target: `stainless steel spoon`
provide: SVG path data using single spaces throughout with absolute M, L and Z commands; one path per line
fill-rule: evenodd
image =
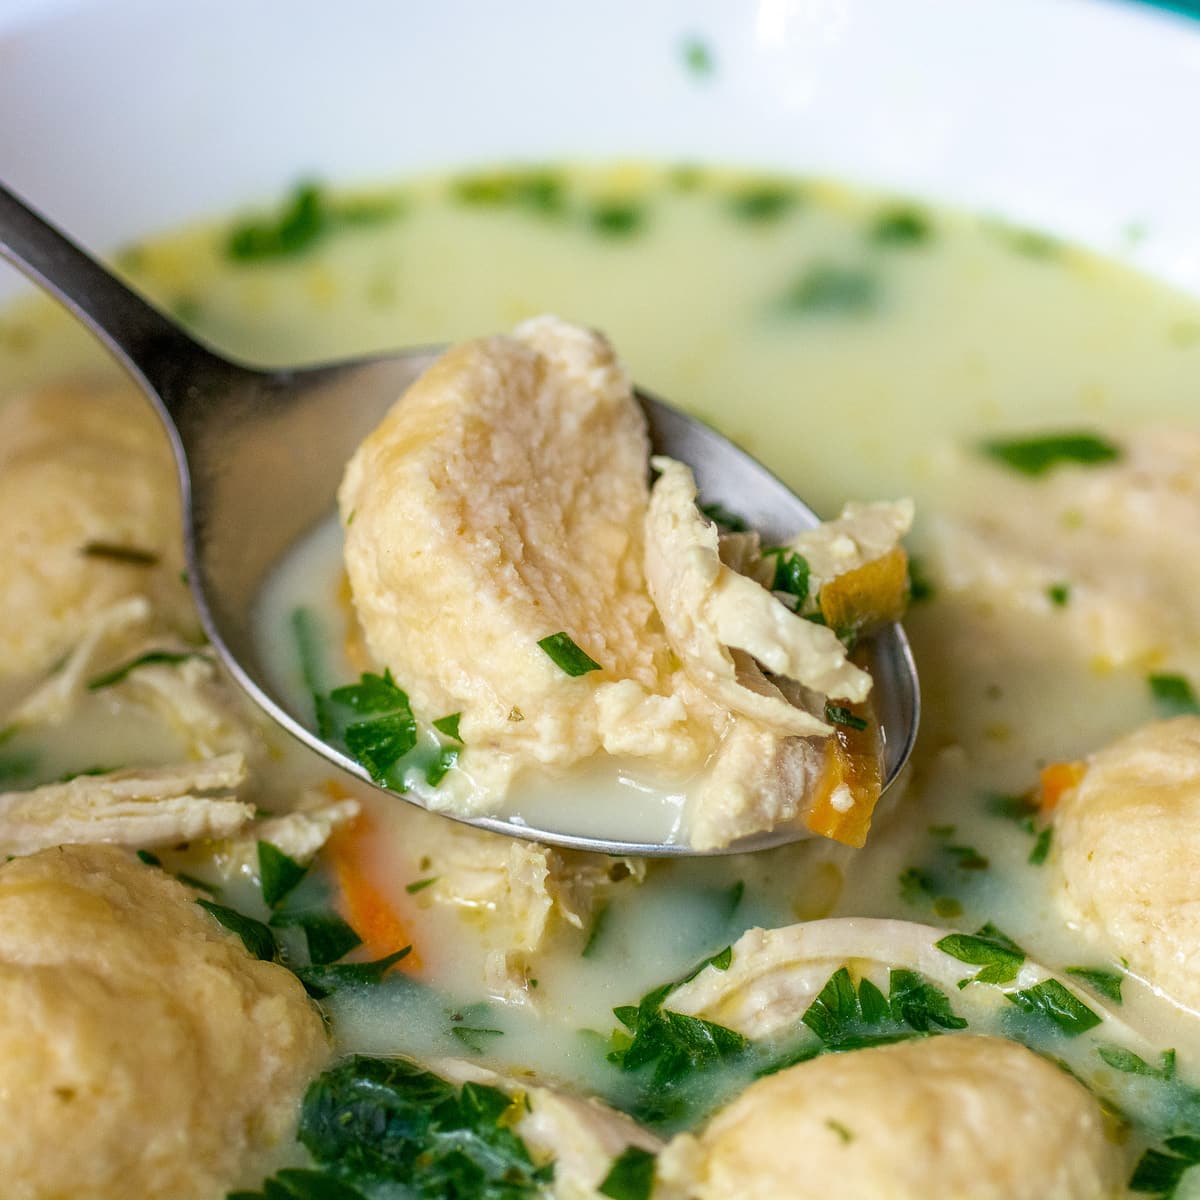
M 272 684 L 254 634 L 252 618 L 267 579 L 293 546 L 331 514 L 344 463 L 399 396 L 438 357 L 438 349 L 410 349 L 382 357 L 294 370 L 264 370 L 227 360 L 196 342 L 7 189 L 0 186 L 0 254 L 63 303 L 98 337 L 145 391 L 170 434 L 179 472 L 191 588 L 207 635 L 227 667 L 252 699 L 301 742 L 345 770 L 371 783 L 365 768 L 319 738 Z M 699 421 L 640 391 L 654 450 L 691 465 L 704 500 L 736 511 L 771 544 L 817 523 L 817 516 L 760 464 Z M 874 703 L 884 734 L 884 787 L 893 783 L 911 752 L 919 717 L 918 681 L 908 642 L 896 624 L 871 639 L 869 668 L 875 680 Z M 689 846 L 581 836 L 500 818 L 479 817 L 466 822 L 498 833 L 572 848 L 626 855 L 662 856 L 696 854 Z M 798 831 L 782 830 L 745 839 L 717 853 L 753 851 L 796 839 Z

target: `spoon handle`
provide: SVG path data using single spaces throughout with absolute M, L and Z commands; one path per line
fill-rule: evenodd
M 0 183 L 0 255 L 53 295 L 80 319 L 152 395 L 158 398 L 172 416 L 184 396 L 184 382 L 215 362 L 216 358 L 111 273 L 83 249 Z

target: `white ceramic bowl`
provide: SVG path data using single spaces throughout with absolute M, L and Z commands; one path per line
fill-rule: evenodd
M 550 0 L 438 0 L 438 4 L 380 0 L 0 0 L 0 177 L 97 248 L 278 192 L 303 172 L 341 181 L 383 179 L 420 168 L 515 159 L 642 157 L 758 165 L 848 178 L 1004 215 L 1139 263 L 1161 277 L 1200 293 L 1200 169 L 1192 152 L 1192 116 L 1200 110 L 1200 23 L 1121 0 L 611 0 L 603 4 Z M 695 37 L 710 46 L 716 69 L 704 77 L 685 69 L 683 44 Z M 20 286 L 9 272 L 0 276 L 0 298 Z

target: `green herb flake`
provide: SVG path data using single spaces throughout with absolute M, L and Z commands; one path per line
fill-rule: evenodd
M 855 1136 L 851 1130 L 841 1122 L 833 1118 L 826 1118 L 825 1125 L 841 1140 L 843 1144 L 848 1144 L 853 1141 Z
M 240 1191 L 227 1194 L 226 1200 L 368 1200 L 364 1193 L 328 1173 L 304 1168 L 284 1168 L 265 1181 L 261 1192 Z
M 581 957 L 590 958 L 595 955 L 607 925 L 610 910 L 608 904 L 602 903 L 597 907 L 591 923 L 586 941 L 581 952 Z
M 545 169 L 532 168 L 465 176 L 456 181 L 452 189 L 455 199 L 464 204 L 477 207 L 512 207 L 543 216 L 557 216 L 565 210 L 567 197 L 563 179 L 559 174 Z
M 746 889 L 744 880 L 737 880 L 730 887 L 725 895 L 724 911 L 727 918 L 732 918 L 742 904 Z
M 125 663 L 111 670 L 94 677 L 87 682 L 87 689 L 93 692 L 102 690 L 122 682 L 133 672 L 143 667 L 151 665 L 178 665 L 191 659 L 198 658 L 207 660 L 207 656 L 197 651 L 186 651 L 176 652 L 161 650 L 153 650 L 144 653 Z
M 1032 819 L 1039 812 L 1039 806 L 1031 796 L 1023 794 L 1003 794 L 998 793 L 985 796 L 985 806 L 989 815 L 1014 822 L 1027 832 L 1033 833 Z
M 307 869 L 269 842 L 260 841 L 256 844 L 263 901 L 269 908 L 275 908 L 299 883 L 307 873 Z
M 1138 1162 L 1128 1186 L 1132 1193 L 1157 1195 L 1166 1198 L 1174 1197 L 1186 1171 L 1200 1163 L 1200 1140 L 1185 1136 L 1168 1138 L 1166 1144 L 1170 1152 L 1165 1152 L 1154 1149 L 1147 1150 Z
M 432 787 L 438 786 L 447 774 L 456 764 L 461 751 L 459 747 L 449 747 L 443 746 L 434 760 L 427 765 L 425 775 L 427 784 Z
M 416 722 L 406 693 L 396 685 L 389 670 L 382 676 L 364 672 L 358 684 L 340 687 L 329 693 L 329 701 L 368 719 L 349 723 L 340 737 L 349 753 L 366 768 L 375 782 L 386 783 L 390 769 L 415 747 L 417 740 Z
M 983 968 L 968 982 L 1003 984 L 1015 979 L 1026 957 L 1023 951 L 992 924 L 987 923 L 973 935 L 951 934 L 937 941 L 936 946 L 945 953 L 962 962 Z
M 1069 603 L 1071 594 L 1071 586 L 1066 583 L 1057 583 L 1049 586 L 1046 590 L 1047 598 L 1052 606 L 1060 608 L 1066 607 Z
M 1162 1052 L 1159 1066 L 1153 1066 L 1136 1054 L 1115 1044 L 1104 1044 L 1097 1048 L 1098 1055 L 1108 1066 L 1120 1072 L 1139 1075 L 1166 1081 L 1174 1080 L 1176 1068 L 1176 1053 L 1173 1048 Z
M 642 1148 L 631 1144 L 614 1161 L 598 1189 L 600 1194 L 616 1200 L 649 1200 L 653 1191 L 655 1179 L 656 1155 Z
M 644 207 L 634 203 L 625 201 L 607 201 L 596 203 L 590 210 L 588 218 L 591 228 L 596 232 L 607 237 L 627 237 L 637 233 L 646 221 L 646 213 Z
M 775 558 L 775 568 L 771 586 L 771 591 L 784 593 L 796 597 L 797 607 L 802 606 L 809 596 L 811 571 L 808 561 L 801 555 L 781 547 L 768 550 L 764 554 Z
M 749 531 L 749 526 L 745 520 L 719 503 L 698 505 L 700 512 L 710 521 L 717 525 L 721 531 L 731 533 L 740 533 Z
M 411 895 L 419 893 L 437 882 L 439 878 L 438 876 L 430 877 L 411 882 L 405 886 L 405 892 Z
M 914 206 L 899 206 L 882 211 L 869 228 L 867 240 L 876 245 L 886 247 L 914 247 L 928 241 L 933 233 L 927 214 Z
M 818 315 L 864 315 L 876 307 L 878 300 L 878 282 L 873 274 L 860 268 L 817 262 L 807 269 L 782 296 L 782 306 L 786 311 Z
M 1030 865 L 1039 866 L 1043 865 L 1047 859 L 1052 842 L 1053 826 L 1047 826 L 1038 832 L 1034 845 L 1030 851 L 1027 861 Z
M 1025 438 L 1004 438 L 987 440 L 980 445 L 981 452 L 1018 472 L 1034 477 L 1042 476 L 1061 464 L 1097 465 L 1121 459 L 1122 451 L 1114 442 L 1089 432 L 1065 432 Z
M 499 1029 L 456 1024 L 451 1026 L 450 1033 L 472 1053 L 478 1055 L 486 1051 L 485 1040 L 494 1037 L 503 1036 L 503 1031 Z
M 1006 998 L 1022 1010 L 1054 1025 L 1068 1037 L 1075 1037 L 1101 1024 L 1100 1017 L 1057 980 L 1049 979 L 1027 989 L 1006 994 Z
M 382 958 L 370 962 L 354 963 L 332 963 L 292 968 L 309 995 L 318 1000 L 324 999 L 334 992 L 373 986 L 380 983 L 390 968 L 408 956 L 412 949 L 410 945 Z
M 1090 968 L 1077 966 L 1064 968 L 1066 973 L 1082 980 L 1097 992 L 1118 1005 L 1123 1003 L 1121 989 L 1124 978 L 1123 973 L 1101 968 Z
M 362 944 L 361 938 L 341 916 L 329 910 L 317 908 L 304 908 L 295 910 L 279 909 L 271 916 L 271 925 L 282 928 L 301 928 L 306 940 L 310 962 L 313 966 L 323 966 L 337 961 Z
M 898 878 L 901 897 L 905 903 L 912 905 L 919 904 L 935 896 L 938 890 L 938 886 L 934 878 L 925 870 L 915 867 L 911 867 L 904 870 Z
M 908 590 L 910 603 L 916 604 L 932 600 L 935 594 L 935 588 L 929 575 L 924 560 L 912 554 L 908 560 Z
M 433 725 L 436 730 L 446 736 L 458 741 L 462 740 L 459 732 L 461 716 L 461 712 L 457 712 L 447 716 L 434 720 Z
M 681 47 L 681 56 L 684 67 L 691 76 L 698 79 L 708 79 L 715 73 L 715 60 L 711 49 L 707 41 L 694 35 L 684 38 Z
M 269 928 L 263 923 L 243 915 L 235 910 L 208 900 L 200 899 L 195 902 L 217 920 L 220 924 L 240 938 L 248 952 L 256 958 L 267 961 L 273 960 L 278 952 L 274 936 Z
M 955 860 L 954 865 L 958 870 L 987 870 L 990 864 L 988 858 L 980 854 L 974 847 L 962 845 L 947 845 L 940 847 L 944 853 Z
M 569 676 L 578 677 L 593 671 L 602 669 L 599 664 L 588 655 L 563 631 L 539 640 L 537 644 L 554 663 Z
M 738 219 L 750 224 L 767 224 L 776 222 L 784 216 L 798 203 L 800 196 L 795 187 L 779 184 L 763 183 L 738 192 L 729 199 L 728 205 L 730 213 Z
M 298 1137 L 318 1165 L 344 1182 L 369 1188 L 372 1196 L 395 1193 L 416 1200 L 440 1200 L 452 1196 L 468 1200 L 536 1200 L 553 1177 L 553 1163 L 536 1167 L 526 1143 L 512 1130 L 514 1103 L 505 1093 L 485 1085 L 466 1083 L 460 1089 L 405 1059 L 352 1056 L 319 1077 L 304 1094 Z
M 1153 699 L 1162 714 L 1168 717 L 1200 714 L 1200 703 L 1189 681 L 1182 676 L 1175 674 L 1151 674 L 1146 678 Z
M 865 730 L 868 724 L 866 720 L 855 715 L 848 707 L 827 702 L 825 706 L 825 714 L 826 720 L 834 724 L 857 731 Z
M 96 541 L 86 543 L 80 551 L 86 557 L 103 559 L 126 565 L 141 567 L 151 567 L 157 565 L 160 560 L 159 555 L 155 552 L 135 547 Z

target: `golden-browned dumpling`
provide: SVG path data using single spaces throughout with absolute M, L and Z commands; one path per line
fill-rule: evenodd
M 329 1054 L 323 1023 L 297 979 L 281 966 L 255 959 L 173 880 L 115 847 L 61 847 L 0 865 L 0 1184 L 5 1200 L 221 1200 L 231 1188 L 255 1184 L 271 1154 L 292 1131 L 302 1090 Z
M 193 625 L 186 587 L 181 580 L 182 548 L 176 475 L 166 436 L 148 402 L 132 389 L 60 387 L 0 401 L 0 677 L 35 673 L 48 668 L 83 635 L 89 621 L 116 600 L 135 593 L 148 596 L 167 619 Z
M 1104 1134 L 1101 1110 L 1089 1092 L 1066 1073 L 1020 1045 L 995 1038 L 954 1035 L 823 1056 L 759 1080 L 715 1116 L 700 1136 L 682 1135 L 670 1145 L 660 1161 L 660 1175 L 695 1200 L 827 1200 L 830 1195 L 853 1200 L 1100 1200 L 1120 1194 L 1123 1174 L 1119 1156 Z
M 1130 968 L 1182 1004 L 1200 1012 L 1200 788 L 1200 717 L 1187 716 L 1148 724 L 1091 757 L 1079 784 L 1062 796 L 1055 811 L 1055 837 L 1065 908 L 1089 937 L 1111 957 L 1127 960 Z

